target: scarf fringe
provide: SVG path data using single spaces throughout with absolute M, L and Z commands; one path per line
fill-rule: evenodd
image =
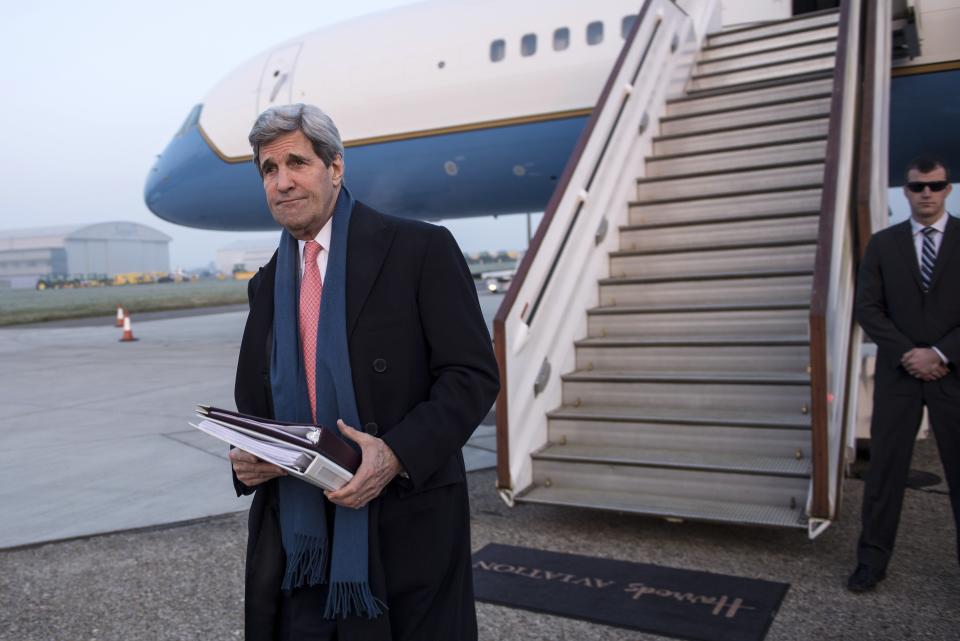
M 288 591 L 298 587 L 319 585 L 326 582 L 327 540 L 324 538 L 299 533 L 295 534 L 294 549 L 287 552 L 286 567 L 282 585 L 282 589 Z
M 324 617 L 328 619 L 339 618 L 345 618 L 354 614 L 358 615 L 364 615 L 370 620 L 380 615 L 387 606 L 381 601 L 374 597 L 367 582 L 334 582 L 330 585 L 328 597 L 324 613 Z

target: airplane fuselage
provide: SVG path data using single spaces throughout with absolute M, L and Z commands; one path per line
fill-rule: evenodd
M 155 214 L 171 222 L 210 229 L 256 230 L 274 228 L 246 137 L 256 116 L 269 106 L 301 102 L 316 104 L 333 116 L 344 142 L 347 184 L 357 198 L 394 215 L 430 219 L 540 211 L 544 207 L 588 117 L 637 10 L 636 0 L 608 0 L 588 4 L 571 0 L 555 1 L 545 13 L 542 4 L 528 1 L 431 0 L 323 28 L 281 44 L 249 60 L 224 78 L 193 111 L 151 170 L 145 190 L 146 203 Z

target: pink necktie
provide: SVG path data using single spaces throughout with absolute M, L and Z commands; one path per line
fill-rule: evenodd
M 307 241 L 304 246 L 304 266 L 300 289 L 299 312 L 299 324 L 300 338 L 303 351 L 303 359 L 313 421 L 316 422 L 316 366 L 317 332 L 322 291 L 322 282 L 317 262 L 317 258 L 322 247 L 315 241 Z

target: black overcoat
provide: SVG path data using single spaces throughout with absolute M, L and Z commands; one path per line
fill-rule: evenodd
M 340 641 L 469 640 L 477 638 L 470 563 L 469 510 L 461 448 L 490 408 L 499 389 L 498 370 L 472 279 L 455 241 L 446 229 L 425 223 L 385 216 L 357 202 L 352 212 L 348 238 L 346 306 L 349 354 L 361 426 L 353 426 L 382 438 L 396 454 L 410 479 L 396 478 L 370 506 L 370 582 L 375 595 L 387 604 L 389 614 L 372 621 L 354 617 L 338 622 Z M 245 624 L 247 641 L 274 639 L 284 559 L 278 526 L 276 480 L 257 487 L 250 511 L 246 561 Z M 234 400 L 240 412 L 273 418 L 269 373 L 276 254 L 249 283 L 250 309 L 239 356 Z M 233 477 L 238 493 L 254 492 Z

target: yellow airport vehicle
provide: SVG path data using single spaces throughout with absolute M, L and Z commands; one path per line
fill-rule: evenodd
M 59 275 L 47 275 L 38 279 L 34 289 L 41 291 L 49 289 L 69 289 L 80 288 L 99 287 L 112 284 L 112 280 L 104 274 L 83 274 L 71 276 Z
M 125 285 L 146 284 L 156 282 L 156 277 L 150 273 L 130 272 L 132 273 L 125 273 L 114 275 L 112 283 L 114 285 Z

